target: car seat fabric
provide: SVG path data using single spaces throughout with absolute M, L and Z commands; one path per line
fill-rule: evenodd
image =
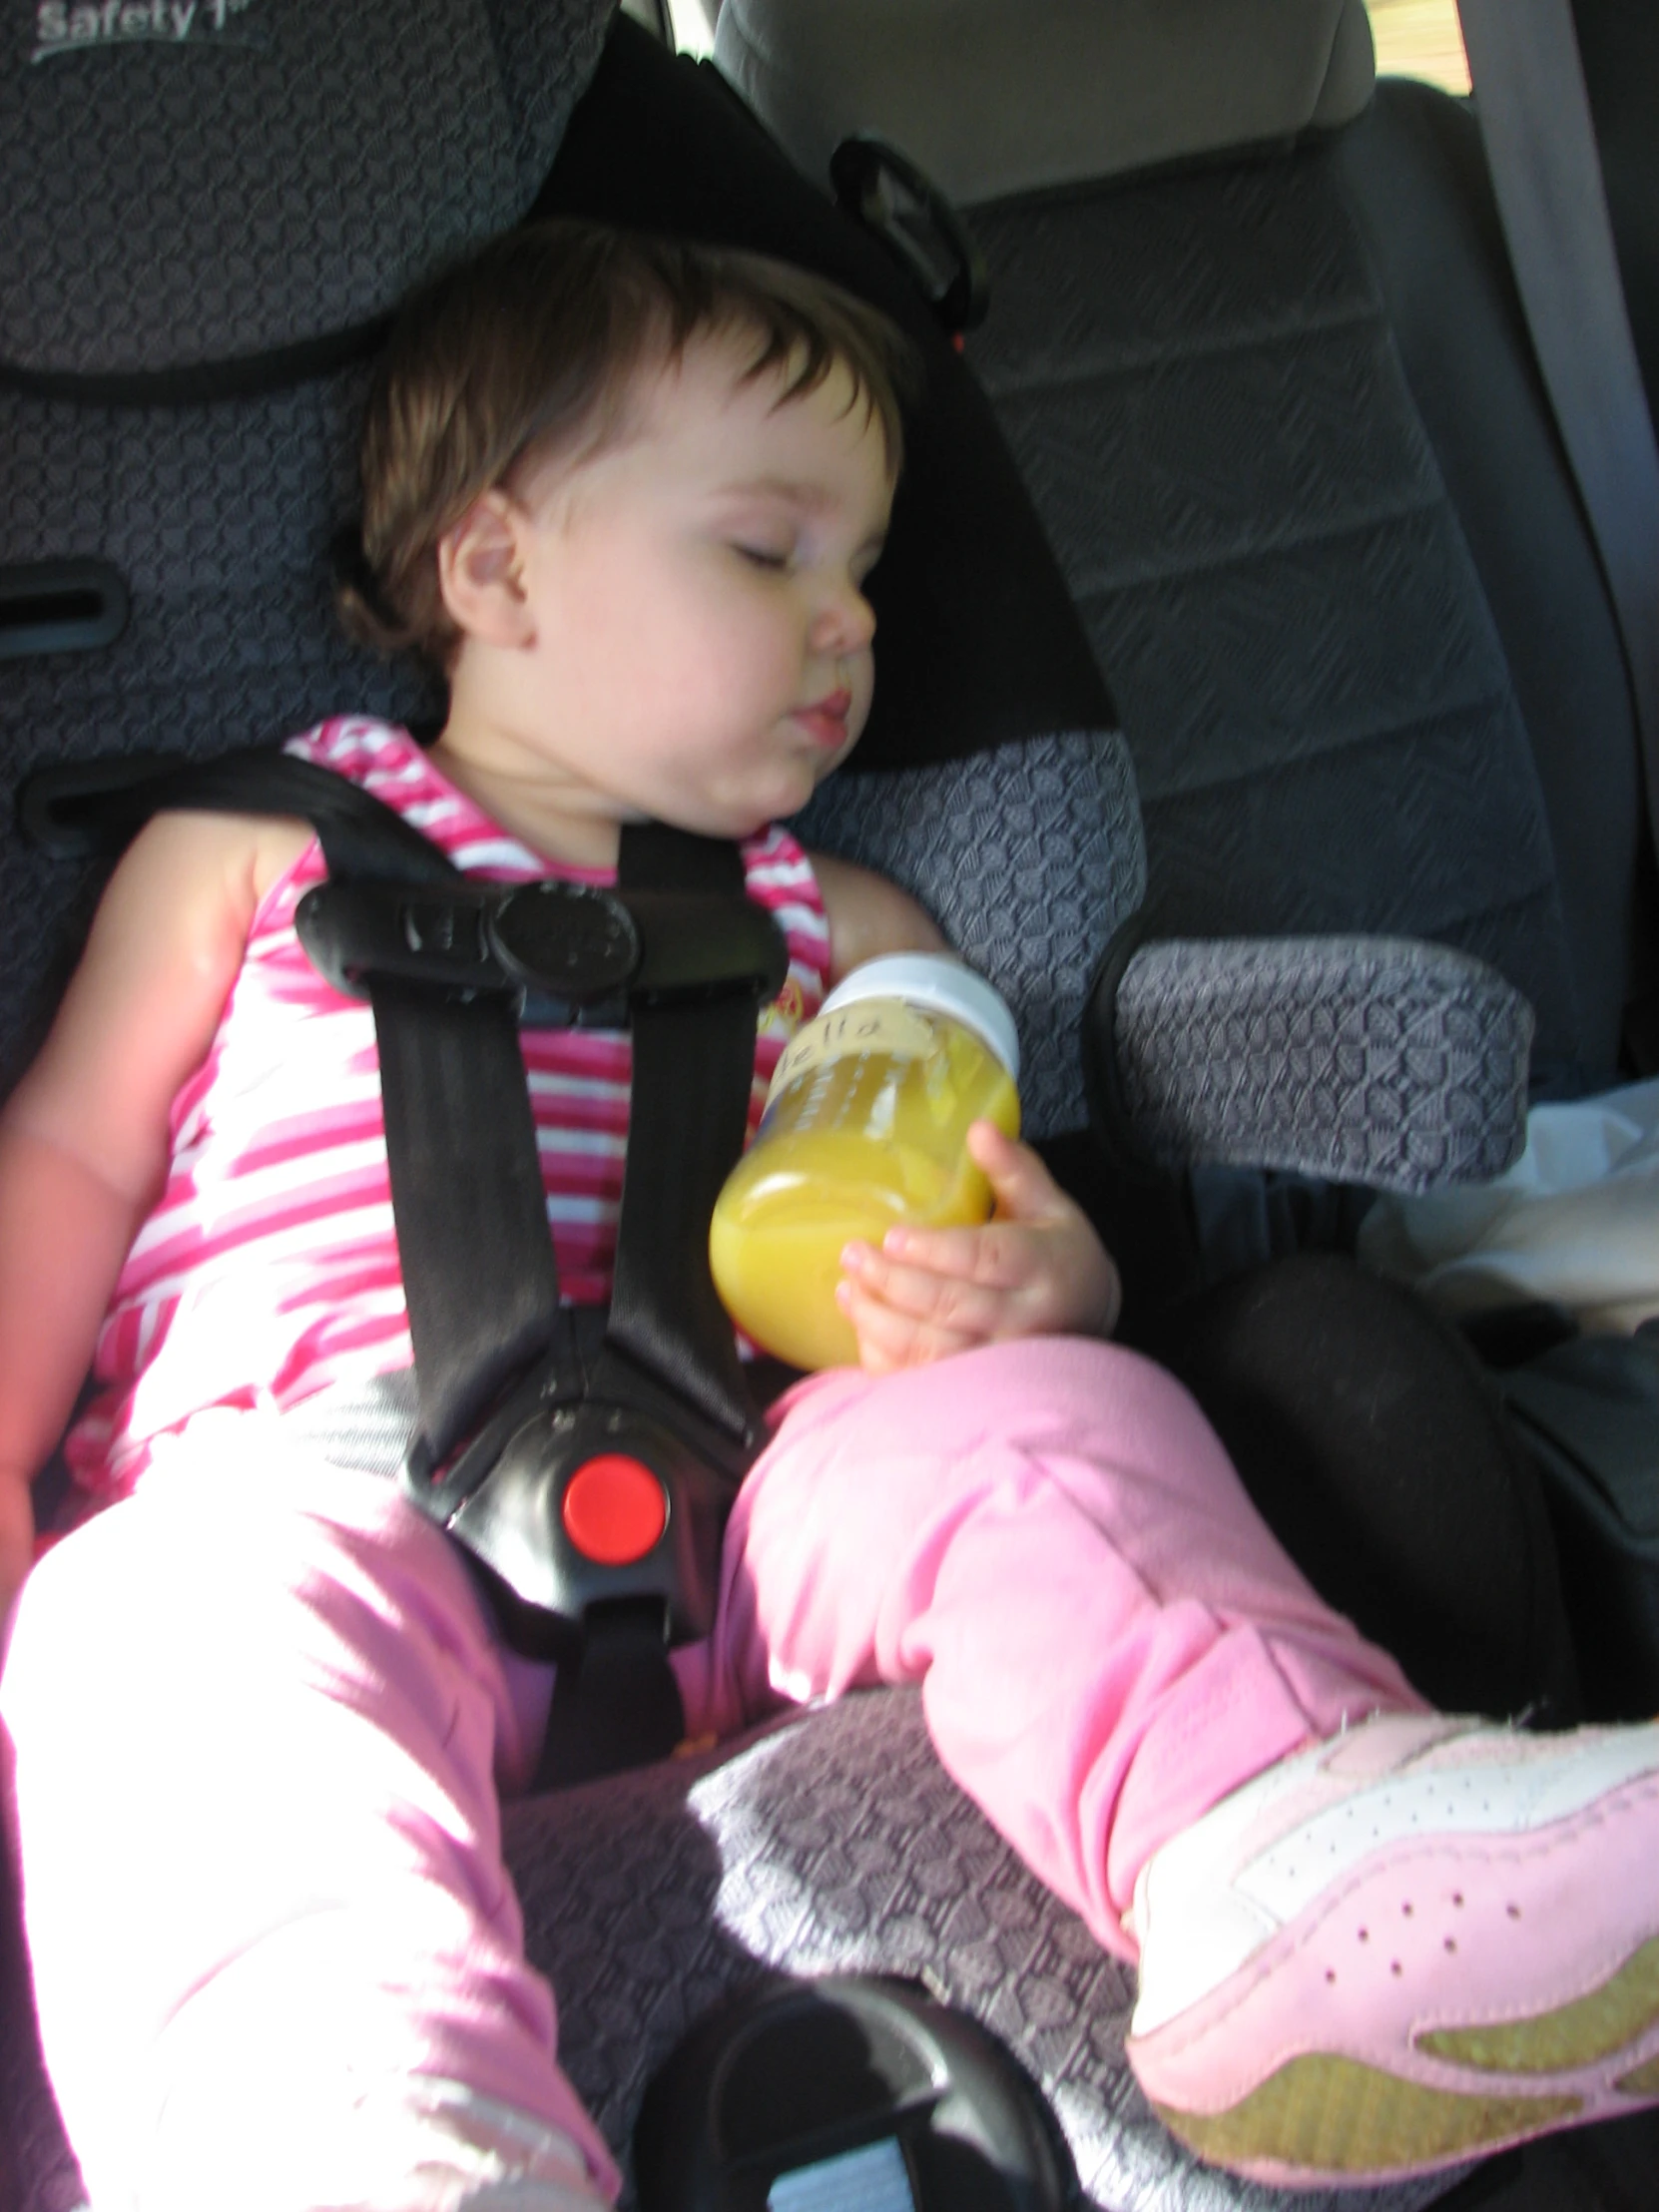
M 1334 202 L 1301 160 L 1267 161 L 1218 192 L 1201 177 L 1133 185 L 1110 197 L 975 213 L 1001 303 L 973 350 L 1103 656 L 1115 670 L 1148 826 L 1151 912 L 1170 934 L 1359 929 L 1430 935 L 1491 960 L 1532 999 L 1544 1055 L 1558 1054 L 1577 1028 L 1547 822 L 1503 657 L 1430 451 L 1412 416 L 1377 300 Z
M 1371 2192 L 1272 2192 L 1199 2165 L 1152 2117 L 1121 2055 L 1134 1981 L 1049 1895 L 937 1766 L 916 1692 L 897 1690 L 855 1695 L 823 1712 L 770 1729 L 713 1759 L 675 1761 L 504 1810 L 506 1854 L 524 1910 L 530 1955 L 558 1989 L 563 2064 L 627 2169 L 627 2146 L 646 2081 L 696 2019 L 724 1995 L 773 1975 L 871 1970 L 909 1975 L 976 2016 L 1014 2048 L 1049 2097 L 1071 2143 L 1087 2208 L 1295 2207 L 1408 2212 L 1445 2190 L 1446 2176 Z M 42 2083 L 12 2078 L 8 2115 L 28 2212 L 76 2212 L 79 2182 Z M 635 2203 L 630 2176 L 621 2205 Z
M 613 2142 L 626 2140 L 647 2078 L 695 2018 L 727 1992 L 771 1974 L 865 1970 L 914 1975 L 936 1996 L 963 2006 L 1011 2044 L 1053 2102 L 1077 2162 L 1084 2204 L 1109 2212 L 1128 2206 L 1294 2205 L 1331 2212 L 1346 2204 L 1404 2210 L 1444 2191 L 1446 2177 L 1376 2192 L 1272 2192 L 1198 2165 L 1151 2116 L 1121 2056 L 1134 1982 L 1051 1898 L 936 1764 L 916 1691 L 858 1694 L 809 1718 L 769 1730 L 713 1765 L 678 1762 L 601 1785 L 610 1848 L 600 1852 L 585 1807 L 599 1792 L 569 1793 L 557 1822 L 530 1805 L 506 1811 L 507 1852 L 525 1909 L 532 1956 L 555 1976 L 570 2075 Z M 616 1958 L 650 1956 L 652 1997 L 641 2007 L 616 1987 Z
M 1648 847 L 1659 844 L 1659 455 L 1627 311 L 1593 124 L 1580 65 L 1570 0 L 1461 0 L 1460 16 L 1470 67 L 1479 85 L 1477 107 L 1490 180 L 1531 340 L 1617 616 L 1641 748 Z M 1559 211 L 1574 211 L 1566 232 Z
M 1094 974 L 1110 937 L 1137 911 L 1145 892 L 1145 856 L 1133 773 L 1123 741 L 1114 733 L 1073 733 L 1004 746 L 956 764 L 834 779 L 822 787 L 792 827 L 810 846 L 858 859 L 899 881 L 926 906 L 957 950 L 1000 989 L 1014 1011 L 1020 1042 L 1022 1127 L 1039 1138 L 1082 1127 L 1088 1116 L 1077 1037 Z
M 610 10 L 589 0 L 561 0 L 536 11 L 484 0 L 385 0 L 369 33 L 357 13 L 308 0 L 223 0 L 183 11 L 40 6 L 26 67 L 0 76 L 0 141 L 32 189 L 12 199 L 0 251 L 0 358 L 9 369 L 56 385 L 83 378 L 110 392 L 124 379 L 185 376 L 237 360 L 250 380 L 262 354 L 287 370 L 294 354 L 375 321 L 428 265 L 521 212 L 542 180 L 575 99 L 595 66 Z M 89 209 L 118 213 L 89 257 Z
M 1305 57 L 1236 132 L 1212 85 L 1210 56 L 1237 52 L 1237 0 L 1169 12 L 1166 41 L 1143 40 L 1140 11 L 1106 1 L 1072 14 L 1094 41 L 1070 105 L 1128 73 L 1165 129 L 1156 143 L 1098 95 L 1095 140 L 1062 183 L 1033 151 L 1049 143 L 1041 104 L 1005 103 L 1025 135 L 967 149 L 941 137 L 939 118 L 1019 15 L 987 0 L 957 11 L 927 74 L 872 79 L 825 34 L 857 0 L 814 0 L 781 16 L 763 0 L 726 0 L 715 53 L 806 163 L 852 127 L 884 129 L 966 206 L 991 270 L 991 314 L 967 347 L 1025 475 L 1122 708 L 1147 820 L 1150 926 L 1173 936 L 1357 929 L 1429 936 L 1487 958 L 1530 996 L 1538 1013 L 1537 1079 L 1567 1089 L 1612 1076 L 1626 976 L 1632 828 L 1629 744 L 1604 806 L 1621 824 L 1611 887 L 1570 838 L 1572 928 L 1553 823 L 1505 651 L 1395 346 L 1388 310 L 1341 166 L 1371 75 L 1352 66 L 1353 40 L 1370 41 L 1360 5 L 1259 10 L 1259 43 Z M 805 125 L 799 43 L 813 25 L 826 49 Z M 1556 464 L 1546 415 L 1527 421 L 1527 470 Z M 1593 671 L 1602 641 L 1579 639 Z
M 960 205 L 1118 171 L 1164 164 L 1224 147 L 1277 142 L 1305 129 L 1347 121 L 1366 104 L 1374 73 L 1367 17 L 1354 0 L 1167 0 L 1160 8 L 1087 5 L 1046 9 L 1039 37 L 1033 35 L 1033 12 L 995 0 L 846 0 L 780 9 L 765 0 L 725 0 L 717 16 L 716 60 L 809 175 L 824 181 L 837 141 L 850 130 L 872 130 L 897 141 Z
M 1283 1166 L 1400 1191 L 1484 1178 L 1507 1165 L 1522 1127 L 1532 1018 L 1524 1000 L 1478 960 L 1413 941 L 1343 937 L 1132 944 L 1114 998 L 1095 990 L 1095 1022 L 1084 1019 L 1103 952 L 1132 924 L 1145 894 L 1146 854 L 1132 768 L 1121 735 L 1081 733 L 1026 741 L 958 762 L 830 781 L 794 824 L 807 842 L 878 868 L 910 890 L 1014 1006 L 1022 1049 L 1022 1115 L 1026 1134 L 1045 1140 L 1081 1127 L 1091 1107 L 1117 1115 L 1130 1151 L 1168 1168 L 1193 1163 Z M 1093 1044 L 1094 1100 L 1076 1043 L 1081 1026 Z
M 309 726 L 344 700 L 391 721 L 421 720 L 436 702 L 412 668 L 391 669 L 349 646 L 332 622 L 326 546 L 347 504 L 366 368 L 353 367 L 236 403 L 202 402 L 166 410 L 81 405 L 0 386 L 0 499 L 12 551 L 74 561 L 96 547 L 127 575 L 134 613 L 121 641 L 106 653 L 7 660 L 0 688 L 0 754 L 12 770 L 106 754 L 175 751 L 197 755 Z M 54 1009 L 98 886 L 84 867 L 54 861 L 11 834 L 0 848 L 0 896 L 8 915 L 32 917 L 0 943 L 0 1063 L 9 1081 L 22 1071 Z
M 1659 19 L 1650 10 L 1628 7 L 1623 0 L 1573 0 L 1573 18 L 1597 139 L 1622 278 L 1651 412 L 1659 422 L 1659 224 L 1655 217 L 1652 169 L 1652 114 L 1659 83 Z
M 95 11 L 62 9 L 71 36 L 58 42 L 42 9 L 38 45 L 0 72 L 0 146 L 9 187 L 0 261 L 0 508 L 8 563 L 113 561 L 131 589 L 127 632 L 100 653 L 20 653 L 0 603 L 0 754 L 13 780 L 31 765 L 111 752 L 210 752 L 299 730 L 344 703 L 399 720 L 430 716 L 436 697 L 417 675 L 347 646 L 331 616 L 330 540 L 355 506 L 355 447 L 371 337 L 409 280 L 460 243 L 520 216 L 538 187 L 606 32 L 608 0 L 565 0 L 535 9 L 506 0 L 398 0 L 391 16 L 366 17 L 316 0 L 196 10 L 188 37 L 170 42 L 114 31 L 81 36 Z M 0 848 L 0 900 L 35 926 L 8 931 L 0 957 L 0 1068 L 14 1077 L 39 1039 L 91 900 L 86 875 L 24 850 L 14 835 Z
M 1628 681 L 1607 589 L 1553 425 L 1507 265 L 1476 120 L 1467 104 L 1412 81 L 1382 80 L 1372 108 L 1333 148 L 1337 179 L 1360 227 L 1408 384 L 1495 622 L 1542 786 L 1580 1014 L 1579 1070 L 1593 1088 L 1615 1080 L 1621 1009 L 1654 986 L 1645 971 L 1659 955 L 1659 914 L 1642 845 L 1639 753 Z
M 1146 945 L 1124 970 L 1112 1016 L 1111 1057 L 1119 1104 L 1143 1151 L 1166 1167 L 1195 1163 L 1294 1169 L 1376 1189 L 1401 1191 L 1483 1181 L 1508 1166 L 1524 1113 L 1532 1019 L 1529 1007 L 1482 961 L 1410 939 L 1329 936 Z

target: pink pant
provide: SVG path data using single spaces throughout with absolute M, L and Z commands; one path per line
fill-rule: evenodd
M 349 2082 L 436 2075 L 568 2130 L 607 2192 L 615 2169 L 556 2063 L 553 1997 L 523 1957 L 521 1917 L 501 1860 L 497 1790 L 523 1786 L 547 1704 L 548 1673 L 504 1658 L 459 1559 L 386 1482 L 290 1459 L 274 1422 L 216 1415 L 122 1503 L 55 1548 L 25 1587 L 0 1692 L 15 1757 L 14 1802 L 44 2048 L 96 2205 L 185 2202 L 186 2190 L 160 2178 L 215 2116 L 251 2147 Z M 1108 1346 L 1061 1340 L 993 1348 L 880 1382 L 842 1371 L 800 1384 L 740 1498 L 727 1536 L 720 1627 L 679 1661 L 690 1731 L 728 1730 L 777 1706 L 878 1682 L 919 1682 L 939 1757 L 1024 1857 L 1112 1950 L 1133 1954 L 1119 1922 L 1145 1858 L 1214 1802 L 1281 1756 L 1374 1710 L 1418 1704 L 1395 1665 L 1318 1600 L 1255 1516 L 1219 1443 L 1181 1387 L 1147 1362 Z

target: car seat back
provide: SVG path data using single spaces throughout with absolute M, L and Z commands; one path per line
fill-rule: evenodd
M 833 145 L 854 129 L 891 137 L 968 213 L 990 269 L 991 312 L 967 347 L 1030 486 L 1124 715 L 1147 823 L 1150 926 L 1176 936 L 1365 928 L 1428 936 L 1489 958 L 1536 1006 L 1535 1085 L 1569 1090 L 1613 1078 L 1638 916 L 1639 802 L 1634 731 L 1617 637 L 1504 273 L 1471 117 L 1446 97 L 1399 85 L 1373 99 L 1370 31 L 1360 0 L 1202 0 L 1154 11 L 1109 0 L 1034 17 L 1008 0 L 726 0 L 715 47 L 721 65 L 821 183 Z M 1486 419 L 1468 384 L 1490 370 Z
M 332 617 L 332 543 L 354 514 L 356 421 L 385 313 L 413 277 L 469 240 L 537 208 L 702 235 L 795 257 L 879 299 L 917 341 L 925 384 L 890 546 L 875 588 L 885 638 L 867 758 L 935 762 L 1047 731 L 1109 730 L 1115 716 L 1030 504 L 976 389 L 916 296 L 873 246 L 817 201 L 710 73 L 679 70 L 635 24 L 618 22 L 613 47 L 660 62 L 669 90 L 667 120 L 646 112 L 664 78 L 599 64 L 610 9 L 592 0 L 549 11 L 511 0 L 472 0 L 464 17 L 429 0 L 402 0 L 397 23 L 349 31 L 332 8 L 276 10 L 203 8 L 180 38 L 95 31 L 91 12 L 43 13 L 39 47 L 0 84 L 0 144 L 19 216 L 0 252 L 0 508 L 11 565 L 0 577 L 0 768 L 14 784 L 33 767 L 114 752 L 206 752 L 286 735 L 345 705 L 435 727 L 442 697 L 413 667 L 384 665 L 347 645 Z M 49 1019 L 91 895 L 86 873 L 27 850 L 14 835 L 0 850 L 0 899 L 36 920 L 0 951 L 0 1070 L 15 1077 Z M 1073 1037 L 1091 962 L 1074 947 L 1061 1021 L 1048 975 L 1030 1020 L 1039 1121 L 1083 1120 Z M 148 175 L 143 209 L 84 271 L 50 188 L 67 144 L 103 206 L 126 174 Z M 546 177 L 569 117 L 599 65 L 587 122 Z M 1036 944 L 1045 936 L 1039 885 L 1011 884 Z M 1093 840 L 1111 799 L 1074 817 Z
M 607 28 L 604 0 L 563 0 L 536 10 L 500 0 L 399 0 L 373 22 L 316 0 L 209 0 L 193 9 L 39 8 L 32 42 L 0 74 L 0 160 L 8 217 L 0 243 L 0 763 L 10 784 L 31 766 L 105 752 L 211 751 L 287 734 L 349 703 L 406 718 L 433 709 L 420 681 L 349 648 L 331 618 L 330 540 L 355 507 L 355 430 L 373 346 L 392 302 L 434 261 L 521 214 L 539 186 Z M 14 920 L 0 957 L 0 1065 L 14 1077 L 50 1012 L 88 891 L 83 873 L 48 862 L 9 836 L 0 852 L 0 898 Z M 78 645 L 76 620 L 109 591 L 124 596 L 113 636 Z

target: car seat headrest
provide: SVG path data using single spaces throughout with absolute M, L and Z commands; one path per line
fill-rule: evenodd
M 874 131 L 903 148 L 958 205 L 970 206 L 1029 191 L 1272 143 L 1350 121 L 1368 105 L 1375 80 L 1374 48 L 1364 0 L 724 0 L 715 45 L 715 60 L 809 176 L 824 182 L 834 147 L 853 131 Z
M 613 9 L 610 0 L 383 0 L 367 10 L 328 0 L 32 0 L 32 30 L 9 40 L 0 93 L 0 370 L 50 384 L 89 382 L 120 398 L 122 379 L 188 378 L 227 363 L 304 370 L 307 350 L 375 322 L 412 281 L 453 252 L 522 216 L 542 183 L 572 107 L 595 68 Z

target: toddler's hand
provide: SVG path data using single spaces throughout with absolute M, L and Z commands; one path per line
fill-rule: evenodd
M 856 1335 L 862 1368 L 872 1374 L 914 1367 L 975 1346 L 1037 1334 L 1110 1335 L 1122 1302 L 1118 1272 L 1084 1213 L 1053 1181 L 1036 1152 L 980 1120 L 968 1132 L 969 1153 L 989 1180 L 997 1205 L 992 1221 L 976 1228 L 933 1230 L 899 1227 L 887 1232 L 880 1249 L 859 1241 L 845 1247 L 837 1299 Z

